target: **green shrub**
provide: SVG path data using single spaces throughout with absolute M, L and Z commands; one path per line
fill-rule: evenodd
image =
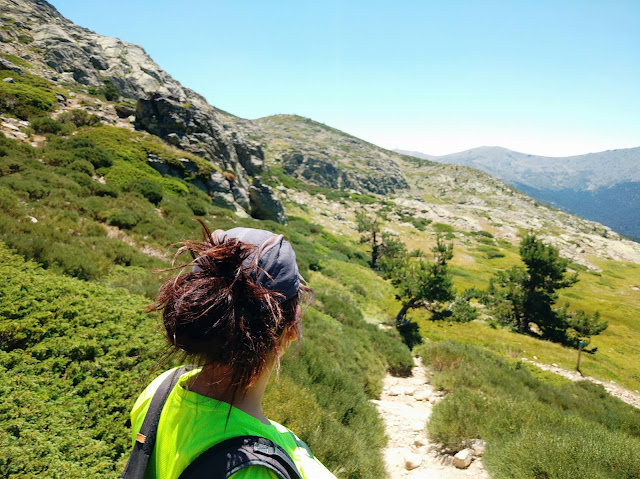
M 130 447 L 128 413 L 136 397 L 156 372 L 164 341 L 157 331 L 157 324 L 141 313 L 148 299 L 131 295 L 122 290 L 65 278 L 19 260 L 0 245 L 0 277 L 12 279 L 0 282 L 0 299 L 10 297 L 12 301 L 0 301 L 0 316 L 7 319 L 0 323 L 0 395 L 15 398 L 0 408 L 0 438 L 4 446 L 0 466 L 8 476 L 55 475 L 54 471 L 65 470 L 65 477 L 111 477 L 123 468 Z M 320 460 L 342 478 L 384 478 L 385 473 L 381 450 L 385 442 L 383 425 L 365 391 L 381 379 L 385 371 L 379 355 L 381 330 L 362 322 L 353 327 L 342 325 L 330 317 L 311 308 L 303 320 L 305 337 L 298 352 L 295 347 L 283 359 L 279 383 L 269 385 L 264 404 L 268 416 L 291 428 L 308 443 Z M 103 279 L 104 284 L 135 283 L 148 280 L 144 269 L 119 266 L 113 274 Z M 103 237 L 93 245 L 104 250 L 100 242 L 118 241 Z
M 399 334 L 396 330 L 382 331 L 370 324 L 369 327 L 371 338 L 376 347 L 383 355 L 387 363 L 388 370 L 392 375 L 399 376 L 409 376 L 414 365 L 413 357 L 409 348 L 403 343 Z
M 162 200 L 164 192 L 161 186 L 153 180 L 143 178 L 143 179 L 132 181 L 125 188 L 125 190 L 139 193 L 151 203 L 157 206 Z
M 500 258 L 504 257 L 505 255 L 502 251 L 495 247 L 486 245 L 478 245 L 477 250 L 482 252 L 485 253 L 487 259 L 491 259 Z
M 57 166 L 66 166 L 77 160 L 89 161 L 96 169 L 101 168 L 109 168 L 113 163 L 113 159 L 110 153 L 102 148 L 98 147 L 95 143 L 88 139 L 81 137 L 75 136 L 69 139 L 57 138 L 50 139 L 44 149 L 44 160 L 47 164 Z
M 492 477 L 503 478 L 557 477 L 562 478 L 584 477 L 601 478 L 640 477 L 640 463 L 637 455 L 630 452 L 640 446 L 640 411 L 607 394 L 600 385 L 567 382 L 557 385 L 535 377 L 518 362 L 510 362 L 495 355 L 468 345 L 448 341 L 443 343 L 427 343 L 420 351 L 423 358 L 436 372 L 432 382 L 434 386 L 450 392 L 434 409 L 428 427 L 429 437 L 454 450 L 463 449 L 473 438 L 481 438 L 487 441 L 487 451 L 483 459 Z
M 21 119 L 26 120 L 33 116 L 41 116 L 45 113 L 52 111 L 56 104 L 56 99 L 55 94 L 51 87 L 49 82 L 39 77 L 25 73 L 21 74 L 11 71 L 3 71 L 3 76 L 13 78 L 14 83 L 0 82 L 0 113 L 9 113 Z
M 427 226 L 433 221 L 423 218 L 412 218 L 410 221 L 413 226 L 420 231 L 425 231 Z
M 476 309 L 471 305 L 467 299 L 458 297 L 449 307 L 451 313 L 450 320 L 458 322 L 468 322 L 477 319 L 478 313 Z
M 187 204 L 191 209 L 194 215 L 199 216 L 204 216 L 208 214 L 211 209 L 210 203 L 206 201 L 201 198 L 190 195 L 187 199 Z
M 88 161 L 82 159 L 78 159 L 69 164 L 69 168 L 86 174 L 91 176 L 95 173 L 95 169 L 93 164 Z
M 66 124 L 55 120 L 49 117 L 35 117 L 37 118 L 32 118 L 30 122 L 32 127 L 36 133 L 45 134 L 62 134 L 66 135 L 70 134 L 73 130 L 73 125 Z
M 76 127 L 89 126 L 91 127 L 99 125 L 101 122 L 100 117 L 85 110 L 81 109 L 73 109 L 63 113 L 58 116 L 58 121 L 65 123 L 73 123 Z
M 435 231 L 439 233 L 453 233 L 454 231 L 453 227 L 451 225 L 442 223 L 433 223 L 432 226 Z
M 115 226 L 121 229 L 131 229 L 137 225 L 139 220 L 137 216 L 133 212 L 128 210 L 123 209 L 112 213 L 108 218 L 107 223 L 110 225 Z
M 110 79 L 104 79 L 103 81 L 104 85 L 99 87 L 91 86 L 87 90 L 90 95 L 102 96 L 108 101 L 115 101 L 119 99 L 120 95 L 119 90 L 116 85 L 112 83 Z

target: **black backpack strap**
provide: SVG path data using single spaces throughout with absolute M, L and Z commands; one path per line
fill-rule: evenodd
M 265 438 L 257 436 L 238 436 L 223 441 L 211 447 L 198 456 L 180 475 L 178 479 L 227 479 L 233 474 L 249 466 L 259 466 L 266 467 L 282 479 L 301 479 L 301 475 L 290 457 L 282 447 Z
M 155 444 L 156 436 L 161 413 L 168 396 L 173 389 L 180 378 L 185 372 L 194 368 L 194 366 L 183 366 L 175 370 L 164 379 L 153 395 L 152 399 L 137 437 L 121 479 L 142 479 Z

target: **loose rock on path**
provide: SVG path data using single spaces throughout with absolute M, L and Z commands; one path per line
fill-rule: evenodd
M 429 441 L 426 435 L 426 424 L 431 414 L 432 407 L 444 396 L 430 385 L 425 369 L 420 359 L 416 359 L 416 364 L 410 377 L 394 377 L 388 374 L 385 378 L 383 392 L 379 400 L 372 400 L 384 421 L 389 441 L 384 453 L 388 477 L 392 479 L 466 479 L 471 478 L 488 479 L 489 475 L 483 468 L 481 460 L 478 456 L 482 454 L 483 444 L 479 441 L 474 450 L 461 451 L 460 458 L 456 461 L 461 467 L 472 458 L 470 465 L 463 469 L 455 468 L 453 456 L 440 453 L 439 446 Z M 465 460 L 461 459 L 465 455 Z

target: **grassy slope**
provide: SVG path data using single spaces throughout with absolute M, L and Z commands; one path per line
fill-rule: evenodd
M 559 304 L 569 301 L 572 308 L 588 311 L 599 310 L 603 318 L 609 322 L 609 328 L 598 336 L 592 338 L 591 346 L 598 347 L 596 354 L 582 354 L 581 370 L 584 374 L 606 380 L 611 380 L 632 390 L 640 390 L 640 323 L 636 320 L 640 315 L 640 292 L 631 288 L 639 283 L 640 265 L 597 259 L 592 260 L 602 268 L 602 273 L 581 272 L 577 284 L 561 293 Z M 416 312 L 415 317 L 419 322 L 424 335 L 433 340 L 454 339 L 482 346 L 512 358 L 526 357 L 532 359 L 534 355 L 543 363 L 555 363 L 567 369 L 574 369 L 576 365 L 576 351 L 547 341 L 541 341 L 500 328 L 494 330 L 488 322 L 478 321 L 467 324 L 446 324 L 430 322 L 424 312 Z M 474 254 L 476 261 L 472 262 L 460 259 L 465 253 L 460 246 L 457 250 L 458 258 L 453 261 L 454 282 L 459 290 L 473 286 L 485 288 L 495 267 L 504 268 L 519 263 L 517 253 L 505 250 L 505 257 L 492 260 L 483 259 Z
M 436 371 L 431 383 L 449 393 L 434 409 L 428 428 L 429 435 L 435 440 L 454 450 L 464 448 L 470 438 L 482 438 L 488 442 L 483 462 L 494 479 L 556 478 L 633 479 L 640 477 L 640 460 L 636 452 L 640 449 L 640 411 L 608 395 L 603 388 L 586 381 L 574 383 L 560 381 L 547 374 L 532 375 L 519 361 L 509 361 L 479 348 L 451 341 L 429 343 L 420 348 L 423 359 Z
M 157 321 L 142 314 L 142 308 L 149 300 L 122 290 L 65 277 L 29 263 L 0 245 L 0 364 L 3 379 L 0 384 L 4 401 L 0 413 L 0 441 L 3 451 L 0 467 L 12 477 L 48 476 L 55 470 L 66 470 L 66 477 L 110 477 L 123 466 L 128 446 L 127 415 L 134 399 L 155 372 L 171 364 L 160 364 L 164 342 Z M 384 469 L 379 451 L 385 440 L 383 426 L 369 399 L 378 395 L 382 387 L 381 380 L 387 368 L 405 372 L 411 365 L 410 353 L 397 339 L 365 322 L 357 305 L 334 289 L 330 281 L 317 272 L 311 282 L 320 297 L 341 298 L 336 302 L 316 302 L 307 312 L 303 325 L 305 336 L 300 349 L 283 362 L 280 383 L 271 387 L 265 401 L 265 409 L 272 418 L 294 429 L 326 464 L 342 477 L 384 477 Z M 360 293 L 366 295 L 371 291 L 364 286 Z M 79 440 L 84 448 L 74 447 Z

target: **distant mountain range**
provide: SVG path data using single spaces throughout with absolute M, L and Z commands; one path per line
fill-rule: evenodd
M 606 225 L 619 232 L 636 240 L 640 240 L 640 148 L 619 149 L 568 157 L 548 157 L 526 154 L 499 147 L 482 147 L 442 156 L 434 156 L 412 151 L 396 150 L 397 152 L 436 162 L 465 165 L 479 169 L 508 183 L 534 198 L 583 217 Z

